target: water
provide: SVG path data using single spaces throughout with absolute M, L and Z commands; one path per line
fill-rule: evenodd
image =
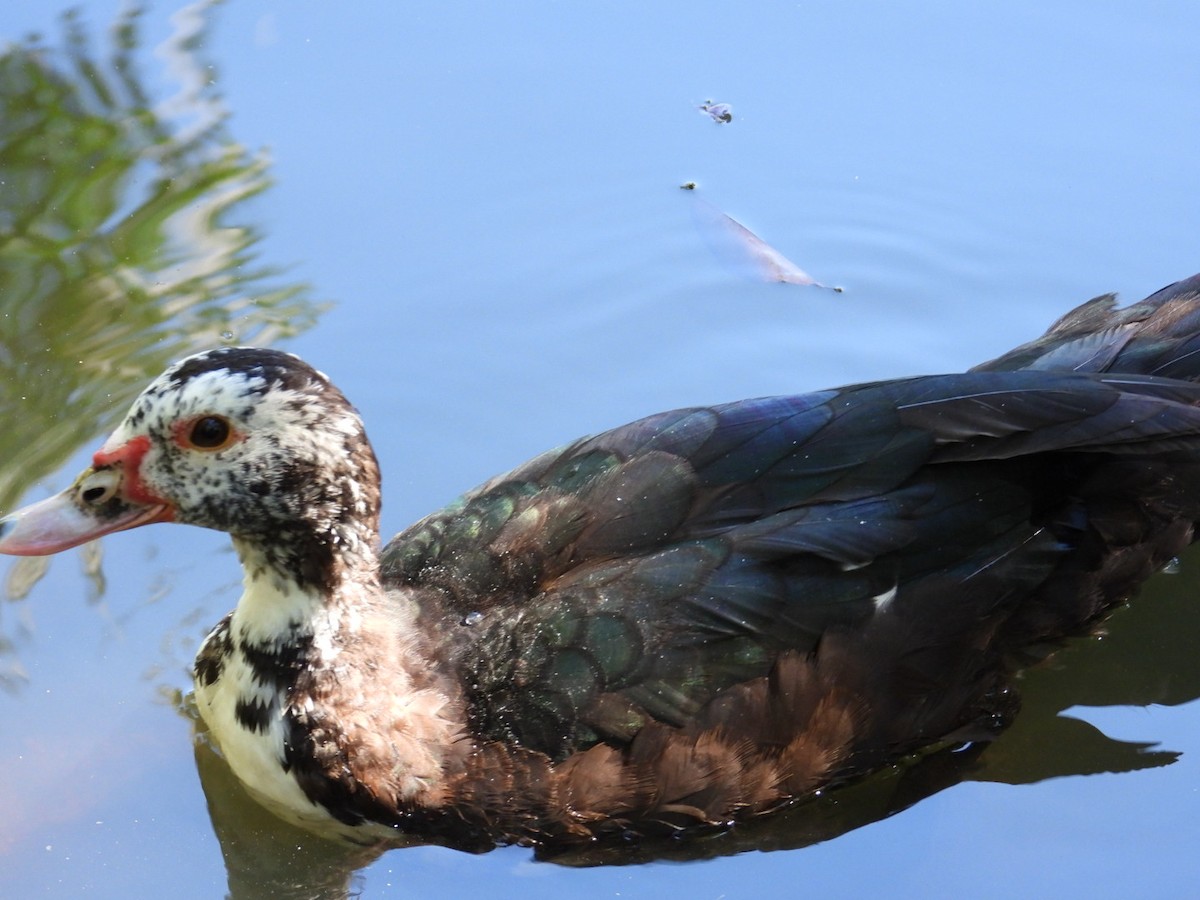
M 385 532 L 392 533 L 476 483 L 562 441 L 664 408 L 969 366 L 1035 334 L 1073 303 L 1112 289 L 1131 300 L 1196 270 L 1200 64 L 1191 48 L 1200 12 L 1185 2 L 1142 7 L 1013 3 L 989 11 L 927 4 L 766 5 L 735 12 L 726 4 L 375 5 L 362 13 L 321 4 L 231 1 L 213 8 L 151 3 L 129 56 L 172 144 L 123 122 L 130 154 L 106 213 L 72 193 L 46 194 L 58 283 L 22 281 L 12 242 L 0 243 L 0 324 L 4 361 L 1 487 L 7 505 L 63 487 L 145 377 L 190 347 L 276 337 L 332 375 L 363 412 L 385 472 Z M 1023 681 L 1026 707 L 1016 726 L 982 756 L 976 776 L 898 814 L 805 849 L 735 855 L 704 862 L 574 870 L 535 862 L 520 848 L 475 857 L 429 848 L 388 853 L 351 876 L 366 896 L 699 896 L 1164 896 L 1195 890 L 1200 671 L 1187 640 L 1195 622 L 1196 554 L 1113 620 L 1108 639 L 1081 642 Z M 0 616 L 0 895 L 221 897 L 230 883 L 197 770 L 229 801 L 216 811 L 240 897 L 261 893 L 272 863 L 313 878 L 336 867 L 311 845 L 300 856 L 224 786 L 186 711 L 187 668 L 199 638 L 234 602 L 239 574 L 222 535 L 162 526 L 105 539 L 102 558 L 65 555 L 40 574 L 17 568 Z M 845 286 L 845 293 L 753 281 L 714 256 L 694 223 L 684 182 L 822 283 Z M 54 187 L 100 183 L 114 154 L 90 156 L 79 132 L 48 137 Z M 5 8 L 0 34 L 15 40 L 36 29 L 49 49 L 65 46 L 55 4 L 22 1 Z M 9 146 L 0 151 L 0 238 L 35 195 L 37 164 L 14 177 Z M 195 198 L 182 197 L 195 159 L 171 169 L 158 148 L 199 143 L 229 170 Z M 103 58 L 118 4 L 96 0 L 81 7 L 92 59 Z M 180 211 L 161 235 L 121 223 L 151 221 L 163 203 Z M 1086 778 L 1073 774 L 1166 762 L 1165 750 L 1182 754 L 1173 764 Z M 199 55 L 169 39 L 203 24 Z M 699 105 L 729 103 L 732 121 L 718 124 Z

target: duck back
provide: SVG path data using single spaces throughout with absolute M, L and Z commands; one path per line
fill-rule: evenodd
M 933 743 L 995 735 L 1016 710 L 1011 673 L 1094 623 L 1190 543 L 1200 510 L 1200 313 L 1194 277 L 1122 311 L 1102 296 L 1061 318 L 1043 337 L 964 374 L 922 377 L 662 413 L 567 445 L 496 478 L 397 536 L 384 551 L 381 569 L 388 586 L 417 594 L 436 657 L 463 685 L 476 752 L 456 777 L 453 806 L 483 834 L 519 840 L 678 828 L 759 813 Z

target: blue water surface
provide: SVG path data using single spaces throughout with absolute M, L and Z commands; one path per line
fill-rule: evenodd
M 1183 0 L 1136 5 L 1016 0 L 1002 5 L 922 3 L 332 3 L 241 0 L 188 6 L 159 0 L 141 18 L 136 64 L 159 103 L 179 97 L 184 76 L 212 81 L 233 140 L 268 157 L 274 183 L 240 213 L 263 232 L 257 262 L 282 267 L 331 308 L 287 346 L 328 373 L 362 411 L 385 474 L 384 532 L 391 534 L 486 478 L 563 441 L 666 408 L 968 367 L 1033 336 L 1075 303 L 1113 289 L 1131 301 L 1200 268 L 1200 54 L 1200 6 Z M 57 558 L 26 598 L 6 603 L 0 623 L 20 679 L 0 700 L 0 896 L 221 897 L 230 888 L 193 761 L 192 723 L 176 709 L 195 645 L 236 599 L 240 574 L 223 535 L 159 526 L 105 539 L 101 593 L 72 557 Z M 1111 737 L 1181 753 L 1176 763 L 1127 773 L 958 784 L 892 817 L 807 848 L 687 863 L 574 869 L 537 862 L 520 847 L 475 857 L 430 847 L 390 852 L 360 870 L 353 884 L 366 897 L 802 897 L 1151 897 L 1192 895 L 1200 885 L 1200 708 L 1190 701 L 1148 706 L 1081 696 L 1070 714 Z M 697 197 L 734 217 L 834 291 L 757 281 L 713 254 L 691 211 Z M 0 40 L 40 31 L 48 47 L 59 43 L 61 4 L 19 0 L 0 13 Z M 122 6 L 89 0 L 80 18 L 99 47 Z M 199 18 L 206 23 L 198 70 L 169 39 Z M 64 487 L 101 436 L 28 497 Z M 1195 562 L 1159 590 L 1195 595 L 1200 569 Z M 183 129 L 197 116 L 185 93 L 163 112 Z M 719 124 L 698 108 L 707 101 L 730 103 L 733 121 Z

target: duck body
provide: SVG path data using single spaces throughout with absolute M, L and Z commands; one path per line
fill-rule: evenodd
M 245 573 L 243 598 L 202 644 L 195 668 L 197 706 L 232 769 L 268 807 L 315 830 L 366 842 L 434 842 L 477 852 L 506 841 L 550 845 L 709 827 L 764 813 L 939 742 L 987 738 L 1016 710 L 1010 675 L 1065 637 L 1083 632 L 1191 542 L 1200 507 L 1200 282 L 1198 275 L 1121 311 L 1105 296 L 1072 311 L 1041 338 L 969 373 L 907 379 L 662 413 L 561 447 L 488 482 L 378 548 L 378 469 L 357 414 L 327 378 L 287 353 L 249 348 L 219 349 L 182 361 L 150 385 L 71 489 L 3 520 L 0 552 L 47 554 L 106 533 L 156 521 L 186 522 L 230 532 Z

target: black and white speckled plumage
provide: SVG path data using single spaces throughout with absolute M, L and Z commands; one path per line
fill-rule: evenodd
M 297 583 L 327 591 L 338 578 L 336 569 L 357 564 L 370 567 L 378 532 L 379 493 L 377 464 L 356 412 L 326 377 L 293 356 L 247 348 L 225 348 L 190 358 L 172 367 L 147 387 L 105 447 L 120 447 L 139 434 L 151 438 L 142 469 L 145 487 L 153 493 L 160 483 L 171 485 L 181 520 L 230 533 L 250 555 L 243 563 L 257 566 L 264 576 L 283 570 Z M 215 409 L 220 409 L 238 431 L 253 438 L 212 454 L 180 453 L 173 446 L 173 425 Z
M 554 450 L 477 488 L 378 549 L 379 473 L 358 415 L 324 376 L 290 354 L 247 348 L 214 350 L 182 361 L 151 383 L 72 489 L 0 524 L 0 552 L 52 552 L 102 533 L 156 521 L 183 522 L 230 532 L 244 570 L 244 594 L 202 645 L 195 666 L 197 705 L 233 770 L 270 808 L 309 827 L 366 841 L 434 841 L 477 851 L 507 840 L 551 844 L 706 825 L 759 814 L 931 744 L 1000 725 L 1014 709 L 1009 677 L 1026 650 L 1085 630 L 1191 540 L 1200 505 L 1200 275 L 1121 311 L 1102 297 L 1063 317 L 1045 336 L 970 373 L 903 380 L 659 414 Z
M 329 818 L 330 811 L 311 802 L 306 793 L 329 794 L 308 772 L 312 757 L 339 752 L 345 735 L 322 732 L 326 701 L 348 702 L 379 733 L 389 732 L 404 715 L 365 695 L 379 686 L 360 683 L 369 671 L 394 688 L 415 680 L 393 669 L 406 658 L 397 645 L 412 642 L 398 630 L 399 611 L 380 588 L 377 563 L 379 494 L 377 465 L 357 414 L 324 376 L 289 354 L 234 347 L 192 357 L 171 368 L 145 390 L 100 453 L 112 452 L 144 437 L 150 444 L 139 464 L 140 490 L 156 497 L 170 497 L 177 520 L 230 532 L 244 569 L 245 592 L 237 609 L 212 632 L 199 653 L 196 667 L 198 704 L 223 751 L 254 791 L 279 810 L 300 806 L 300 820 Z M 198 453 L 178 445 L 178 424 L 215 412 L 228 420 L 238 437 L 218 452 Z M 359 824 L 364 817 L 337 809 L 332 817 Z M 420 709 L 411 696 L 401 695 L 399 704 Z M 357 656 L 353 679 L 342 663 Z M 447 701 L 439 694 L 428 705 L 439 710 Z M 363 625 L 374 617 L 385 620 L 372 631 Z M 387 659 L 375 656 L 376 644 L 387 648 Z M 405 773 L 393 772 L 398 786 Z

